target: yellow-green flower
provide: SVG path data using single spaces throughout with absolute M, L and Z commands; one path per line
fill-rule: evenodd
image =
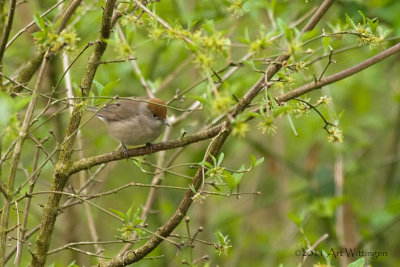
M 317 103 L 316 102 L 316 106 L 320 105 L 321 104 L 327 105 L 331 100 L 331 98 L 329 98 L 326 96 L 321 96 Z
M 243 122 L 236 122 L 233 127 L 232 131 L 232 135 L 234 136 L 238 136 L 242 138 L 244 138 L 249 130 L 249 125 L 247 123 Z
M 273 135 L 275 134 L 277 130 L 277 126 L 275 125 L 273 117 L 267 116 L 262 121 L 257 124 L 259 125 L 257 125 L 262 134 L 265 134 L 266 132 L 271 135 Z
M 223 96 L 217 96 L 214 100 L 212 104 L 212 111 L 218 114 L 221 114 L 227 112 L 230 108 L 233 103 L 233 101 L 231 98 Z
M 328 130 L 328 142 L 335 143 L 342 143 L 343 141 L 343 136 L 342 132 L 339 128 L 335 127 L 332 127 L 332 128 Z
M 198 191 L 191 199 L 195 202 L 200 203 L 198 204 L 203 204 L 203 201 L 207 198 L 200 193 Z

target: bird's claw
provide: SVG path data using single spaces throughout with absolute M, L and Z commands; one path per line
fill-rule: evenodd
M 122 142 L 121 145 L 122 143 L 122 147 L 123 153 L 125 158 L 129 158 L 129 153 L 126 147 Z
M 146 147 L 149 147 L 150 148 L 150 152 L 153 153 L 154 151 L 153 145 L 150 143 L 146 143 Z

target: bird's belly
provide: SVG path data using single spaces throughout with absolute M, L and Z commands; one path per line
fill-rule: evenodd
M 150 128 L 152 127 L 137 127 L 138 123 L 134 121 L 122 121 L 109 123 L 108 128 L 110 136 L 122 142 L 126 145 L 130 146 L 134 146 L 149 143 L 155 140 L 161 133 L 162 127 Z

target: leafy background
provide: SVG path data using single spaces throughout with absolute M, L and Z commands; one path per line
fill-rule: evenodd
M 259 120 L 248 121 L 248 131 L 240 131 L 224 145 L 223 167 L 237 170 L 241 165 L 250 166 L 252 153 L 258 159 L 264 157 L 264 162 L 243 176 L 239 192 L 260 192 L 261 195 L 250 194 L 237 197 L 208 196 L 203 204 L 195 203 L 188 214 L 192 233 L 201 225 L 205 230 L 197 236 L 212 243 L 219 243 L 215 234 L 218 229 L 231 241 L 228 255 L 218 255 L 213 247 L 196 243 L 193 249 L 194 259 L 208 254 L 210 266 L 297 266 L 303 259 L 294 255 L 297 249 L 306 248 L 306 238 L 313 244 L 327 232 L 330 236 L 317 247 L 318 252 L 340 247 L 336 212 L 340 206 L 346 212 L 346 244 L 354 246 L 361 243 L 364 251 L 386 251 L 389 255 L 372 261 L 372 266 L 396 266 L 400 264 L 399 222 L 400 204 L 399 192 L 400 128 L 400 81 L 399 54 L 349 78 L 323 88 L 306 96 L 314 104 L 322 94 L 332 98 L 328 106 L 320 109 L 327 119 L 338 124 L 344 135 L 343 144 L 328 143 L 323 121 L 314 111 L 300 118 L 291 115 L 298 137 L 294 133 L 286 115 L 276 119 L 277 131 L 275 135 L 262 134 L 257 125 Z M 212 55 L 211 68 L 219 71 L 230 63 L 237 63 L 259 37 L 271 32 L 278 32 L 306 13 L 321 1 L 268 1 L 254 0 L 244 1 L 241 9 L 234 8 L 239 1 L 197 1 L 163 0 L 152 5 L 152 10 L 176 29 L 203 30 L 206 37 L 217 33 L 229 38 L 231 45 L 224 51 L 206 49 L 206 55 Z M 121 59 L 128 56 L 136 57 L 143 76 L 155 91 L 158 97 L 167 100 L 173 98 L 177 90 L 182 91 L 210 75 L 210 69 L 199 64 L 199 47 L 190 48 L 178 37 L 164 32 L 159 38 L 149 38 L 161 28 L 146 15 L 135 23 L 136 16 L 121 17 L 122 29 L 129 41 L 129 47 L 122 43 L 115 30 L 103 60 Z M 309 40 L 325 31 L 346 27 L 345 12 L 357 23 L 362 21 L 359 10 L 370 18 L 379 18 L 381 28 L 391 30 L 388 38 L 400 36 L 400 1 L 360 1 L 342 0 L 335 3 L 314 31 L 306 36 Z M 273 57 L 280 54 L 289 42 L 283 37 L 261 49 L 218 89 L 220 96 L 228 99 L 225 104 L 234 104 L 233 95 L 241 97 L 261 75 L 254 68 L 262 70 L 266 67 L 256 59 Z M 202 100 L 203 109 L 192 113 L 172 129 L 171 139 L 179 138 L 183 131 L 193 133 L 218 116 L 217 100 L 207 80 L 189 91 L 184 98 L 170 105 L 185 110 L 196 100 Z M 129 62 L 102 64 L 95 77 L 94 94 L 111 82 L 104 95 L 145 96 L 144 91 Z M 361 45 L 352 34 L 329 40 L 333 50 L 356 45 L 353 49 L 333 56 L 337 64 L 330 65 L 325 75 L 336 73 L 376 54 L 396 41 L 385 41 L 375 46 Z M 109 164 L 99 177 L 92 192 L 105 191 L 133 181 L 146 184 L 150 183 L 153 175 L 143 173 L 131 159 Z M 104 1 L 86 1 L 71 20 L 76 22 L 74 28 L 79 39 L 76 49 L 69 54 L 71 59 L 76 57 L 86 44 L 97 39 Z M 58 217 L 52 248 L 74 241 L 90 240 L 84 208 L 79 206 L 68 209 Z M 118 144 L 106 135 L 106 126 L 94 118 L 82 130 L 84 156 L 90 156 L 114 150 Z M 37 28 L 22 35 L 6 52 L 4 62 L 4 73 L 11 77 L 36 51 L 32 34 Z M 23 108 L 30 97 L 12 99 L 3 92 L 0 96 L 1 125 L 4 134 L 2 154 L 16 135 L 17 116 L 11 116 Z M 149 188 L 133 187 L 93 201 L 100 206 L 125 212 L 134 203 L 135 210 L 143 205 Z M 149 229 L 155 229 L 171 216 L 181 199 L 184 191 L 160 189 L 151 215 L 147 221 Z M 160 259 L 140 262 L 140 266 L 175 266 L 190 260 L 190 248 L 178 249 L 164 241 L 150 256 L 165 255 Z M 62 138 L 69 116 L 66 110 L 49 121 L 45 121 L 59 106 L 45 114 L 39 121 L 46 123 L 33 134 L 44 139 L 52 129 L 56 138 L 51 137 L 44 147 L 50 150 Z M 34 1 L 18 7 L 11 36 L 32 20 L 35 14 L 41 14 L 56 1 Z M 121 224 L 100 211 L 92 209 L 101 240 L 112 240 L 120 233 Z M 64 266 L 74 261 L 82 266 L 95 263 L 94 259 L 68 249 L 50 257 L 46 263 Z M 303 71 L 293 74 L 293 89 L 321 74 L 328 61 L 327 56 Z M 201 162 L 206 148 L 204 142 L 188 146 L 177 159 L 174 165 Z M 41 93 L 48 93 L 63 73 L 60 57 L 56 57 L 51 61 Z M 313 49 L 312 59 L 329 51 L 319 39 L 299 49 L 294 57 L 298 60 L 307 57 L 307 49 Z M 71 68 L 71 79 L 77 89 L 89 55 L 86 51 Z M 28 227 L 33 227 L 39 223 L 45 196 L 36 196 Z M 342 163 L 344 179 L 343 197 L 337 197 L 334 180 L 335 167 Z M 36 191 L 48 190 L 52 169 L 49 163 L 42 171 Z M 306 266 L 319 263 L 336 266 L 343 264 L 337 257 L 308 257 Z M 172 174 L 166 174 L 162 184 L 186 187 L 189 180 Z M 23 151 L 22 161 L 25 168 L 32 169 L 33 146 L 27 146 Z M 187 176 L 193 176 L 196 169 L 185 166 L 172 169 Z M 177 68 L 182 68 L 162 90 L 156 90 Z M 118 252 L 119 246 L 106 246 L 105 255 L 111 256 Z M 280 88 L 272 88 L 272 95 L 291 89 L 286 83 Z M 175 232 L 187 235 L 184 221 Z M 66 95 L 62 84 L 55 95 L 60 98 Z M 156 155 L 145 156 L 142 161 L 156 162 Z M 20 170 L 17 177 L 17 185 L 26 179 Z M 180 116 L 181 112 L 169 109 L 169 117 Z M 57 14 L 57 9 L 47 16 L 48 21 L 53 21 Z M 31 257 L 25 252 L 21 265 L 27 264 Z M 79 177 L 72 177 L 70 184 L 75 187 Z M 167 151 L 166 158 L 170 157 L 175 151 Z M 220 187 L 221 192 L 230 192 L 226 187 Z M 40 107 L 45 105 L 45 99 L 41 99 Z M 143 165 L 146 170 L 152 171 L 151 167 Z M 10 220 L 16 220 L 15 211 Z

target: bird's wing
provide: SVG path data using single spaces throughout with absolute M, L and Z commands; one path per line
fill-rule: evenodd
M 138 115 L 139 111 L 138 102 L 134 102 L 127 100 L 120 100 L 114 104 L 110 104 L 106 106 L 99 111 L 97 115 L 107 121 L 121 121 L 129 119 Z

